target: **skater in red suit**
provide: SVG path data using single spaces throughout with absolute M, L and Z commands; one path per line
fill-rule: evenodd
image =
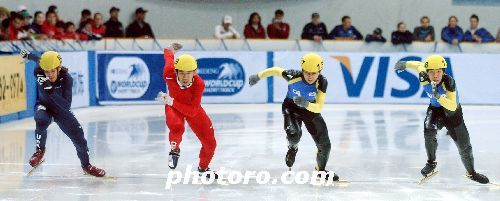
M 201 101 L 205 85 L 201 77 L 196 74 L 197 64 L 196 60 L 193 56 L 186 54 L 180 55 L 174 62 L 174 53 L 181 49 L 182 45 L 175 43 L 168 48 L 164 49 L 164 54 L 165 64 L 163 74 L 165 80 L 168 87 L 168 94 L 159 91 L 157 99 L 165 104 L 166 123 L 169 129 L 169 141 L 171 146 L 171 150 L 169 156 L 169 166 L 172 170 L 176 168 L 180 150 L 180 145 L 185 129 L 185 121 L 187 122 L 200 141 L 202 145 L 199 155 L 200 159 L 198 169 L 199 173 L 210 171 L 209 166 L 215 151 L 216 145 L 212 123 L 205 111 L 201 106 Z

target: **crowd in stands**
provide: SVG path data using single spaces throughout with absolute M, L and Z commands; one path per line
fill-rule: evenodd
M 58 16 L 57 6 L 52 5 L 45 12 L 37 11 L 32 16 L 25 6 L 21 6 L 15 11 L 10 11 L 6 8 L 0 6 L 0 40 L 63 39 L 90 40 L 98 40 L 104 37 L 115 38 L 123 37 L 142 38 L 154 38 L 155 36 L 151 27 L 145 20 L 147 10 L 141 7 L 135 9 L 135 19 L 125 29 L 118 19 L 120 8 L 112 7 L 109 11 L 110 18 L 105 22 L 101 13 L 97 12 L 93 14 L 89 9 L 83 9 L 78 24 L 70 21 L 65 21 Z M 312 13 L 310 22 L 302 28 L 301 38 L 319 42 L 323 40 L 357 40 L 369 42 L 379 42 L 384 43 L 388 40 L 382 36 L 382 29 L 378 28 L 364 37 L 356 27 L 352 25 L 352 19 L 348 16 L 342 16 L 340 24 L 329 31 L 326 25 L 321 21 L 319 13 Z M 443 27 L 441 31 L 441 40 L 451 44 L 457 44 L 464 41 L 481 43 L 488 42 L 500 42 L 500 29 L 495 37 L 487 30 L 479 25 L 479 17 L 474 14 L 470 16 L 470 26 L 465 32 L 458 24 L 458 19 L 454 16 L 449 17 L 447 26 Z M 285 12 L 279 8 L 275 12 L 270 24 L 263 26 L 261 17 L 258 12 L 251 13 L 243 31 L 243 37 L 249 39 L 288 39 L 290 34 L 290 25 L 284 21 Z M 392 33 L 390 40 L 392 44 L 410 44 L 414 41 L 431 42 L 436 40 L 435 28 L 430 25 L 430 18 L 424 15 L 420 20 L 420 26 L 414 28 L 412 32 L 407 29 L 405 22 L 399 22 Z M 236 39 L 242 37 L 238 31 L 232 26 L 233 20 L 231 16 L 225 15 L 220 24 L 215 26 L 214 37 L 220 39 Z
M 368 34 L 365 38 L 356 27 L 352 25 L 352 19 L 348 16 L 342 16 L 340 25 L 335 26 L 329 33 L 325 24 L 321 22 L 319 13 L 313 13 L 311 17 L 311 21 L 304 26 L 302 30 L 301 38 L 319 42 L 323 40 L 364 40 L 367 42 L 380 42 L 385 43 L 387 40 L 383 37 L 381 28 L 376 28 L 372 34 Z M 480 43 L 489 42 L 494 42 L 495 38 L 484 28 L 479 28 L 479 17 L 474 14 L 470 17 L 470 29 L 464 32 L 462 28 L 458 26 L 458 20 L 456 16 L 451 16 L 448 21 L 448 25 L 442 28 L 441 35 L 442 40 L 451 44 L 457 44 L 461 42 L 476 42 Z M 288 39 L 290 31 L 290 26 L 283 21 L 284 13 L 282 10 L 276 10 L 272 23 L 268 25 L 266 30 L 262 24 L 260 15 L 256 12 L 251 14 L 244 29 L 244 37 L 248 39 L 263 39 L 267 38 L 274 39 Z M 430 18 L 424 15 L 420 20 L 420 26 L 414 28 L 413 33 L 407 29 L 405 22 L 399 22 L 391 35 L 391 43 L 396 44 L 410 44 L 414 41 L 431 42 L 435 41 L 435 32 L 434 27 L 430 25 Z M 222 19 L 222 24 L 216 26 L 214 37 L 221 39 L 241 38 L 238 31 L 232 27 L 232 20 L 231 16 L 227 15 Z M 500 29 L 497 35 L 496 41 L 500 43 Z
M 145 20 L 145 16 L 148 11 L 141 7 L 136 9 L 134 21 L 124 29 L 122 24 L 118 19 L 120 9 L 116 7 L 112 7 L 109 11 L 110 17 L 105 23 L 101 13 L 97 12 L 92 15 L 91 11 L 87 9 L 82 9 L 80 20 L 76 23 L 62 19 L 58 16 L 57 6 L 52 5 L 44 12 L 40 11 L 36 11 L 32 17 L 25 6 L 19 6 L 18 11 L 10 11 L 4 7 L 0 7 L 0 41 L 5 40 L 23 40 L 46 39 L 64 39 L 87 40 L 99 40 L 105 37 L 114 37 L 112 38 L 128 37 L 155 38 L 151 26 Z

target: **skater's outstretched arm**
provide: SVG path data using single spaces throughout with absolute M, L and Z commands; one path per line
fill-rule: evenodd
M 271 76 L 282 76 L 285 69 L 278 67 L 273 67 L 259 72 L 258 75 L 260 79 L 262 79 Z
M 423 86 L 429 84 L 430 82 L 423 62 L 417 61 L 400 61 L 396 63 L 395 70 L 402 71 L 403 71 L 407 68 L 411 69 L 418 73 L 419 75 L 420 84 Z
M 163 72 L 163 78 L 166 82 L 168 76 L 169 79 L 171 79 L 175 77 L 174 58 L 174 52 L 171 50 L 167 48 L 165 48 L 164 51 L 164 56 L 165 64 Z
M 440 96 L 436 97 L 437 100 L 440 104 L 442 106 L 446 109 L 450 111 L 454 111 L 456 110 L 458 106 L 456 98 L 457 97 L 456 92 L 456 88 L 454 79 L 450 76 L 448 75 L 444 75 L 443 77 L 443 81 L 442 85 L 446 92 L 446 96 Z

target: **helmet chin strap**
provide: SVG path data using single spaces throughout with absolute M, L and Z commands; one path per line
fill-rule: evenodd
M 186 89 L 190 87 L 191 86 L 192 86 L 194 79 L 195 78 L 192 79 L 190 83 L 186 86 L 183 86 L 180 80 L 178 79 L 180 78 L 177 78 L 177 82 L 181 89 Z

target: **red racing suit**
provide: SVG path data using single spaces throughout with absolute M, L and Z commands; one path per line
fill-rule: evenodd
M 174 55 L 172 51 L 165 48 L 164 53 L 165 64 L 163 74 L 163 78 L 165 79 L 170 97 L 174 99 L 172 106 L 166 105 L 165 106 L 166 123 L 169 129 L 169 141 L 171 145 L 175 144 L 178 149 L 182 140 L 182 136 L 185 130 L 185 121 L 188 123 L 192 130 L 200 141 L 202 145 L 199 155 L 200 161 L 198 166 L 202 169 L 206 169 L 211 161 L 216 147 L 216 141 L 214 136 L 214 132 L 211 120 L 201 106 L 201 101 L 205 85 L 201 77 L 196 74 L 194 75 L 193 82 L 188 88 L 181 87 L 177 80 L 178 79 L 174 68 Z

